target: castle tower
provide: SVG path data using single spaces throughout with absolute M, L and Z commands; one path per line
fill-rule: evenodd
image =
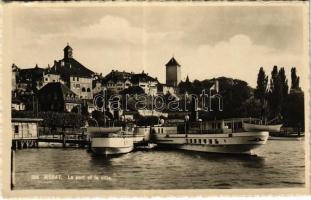
M 181 81 L 181 65 L 176 61 L 174 57 L 172 57 L 166 65 L 166 84 L 172 86 L 177 87 L 178 85 Z
M 73 56 L 73 50 L 69 45 L 69 43 L 67 43 L 67 45 L 64 49 L 64 59 L 72 58 Z

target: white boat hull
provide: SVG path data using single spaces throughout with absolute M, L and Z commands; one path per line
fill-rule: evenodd
M 169 134 L 156 134 L 156 142 L 159 147 L 164 147 L 180 149 L 192 151 L 219 153 L 245 154 L 252 154 L 252 150 L 257 148 L 265 144 L 269 136 L 269 133 L 265 131 L 260 131 L 258 132 L 244 132 L 224 134 Z
M 92 147 L 91 149 L 94 154 L 101 155 L 112 155 L 125 154 L 131 152 L 133 149 L 133 147 L 121 147 L 117 148 L 107 147 Z
M 281 137 L 275 136 L 271 136 L 270 135 L 269 140 L 275 140 L 290 141 L 299 141 L 304 140 L 304 137 L 283 137 L 285 136 Z
M 122 154 L 131 152 L 134 148 L 133 138 L 131 137 L 114 137 L 110 138 L 92 138 L 91 141 L 91 149 L 93 153 L 101 155 L 105 155 Z

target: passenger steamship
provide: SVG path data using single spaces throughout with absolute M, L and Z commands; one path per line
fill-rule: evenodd
M 123 129 L 122 127 L 88 127 L 87 129 L 90 139 L 90 144 L 91 150 L 94 154 L 103 155 L 108 155 L 123 154 L 131 152 L 134 148 L 134 144 L 143 143 L 149 138 L 149 127 L 135 127 L 131 128 L 127 127 Z
M 247 118 L 240 118 L 236 119 L 228 119 L 226 120 L 199 122 L 196 126 L 188 127 L 186 122 L 184 129 L 179 129 L 177 126 L 163 125 L 152 127 L 151 133 L 156 144 L 160 147 L 180 149 L 192 151 L 204 152 L 219 153 L 242 154 L 253 154 L 252 150 L 253 150 L 265 144 L 269 136 L 269 132 L 264 130 L 261 126 L 261 130 L 254 130 L 248 131 L 243 128 L 245 122 L 251 123 L 251 119 Z

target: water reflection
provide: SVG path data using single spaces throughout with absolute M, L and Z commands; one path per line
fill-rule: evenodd
M 199 152 L 195 152 L 179 150 L 162 150 L 162 152 L 173 152 L 179 154 L 181 154 L 185 156 L 199 158 L 199 159 L 203 159 L 211 161 L 221 162 L 225 160 L 227 161 L 230 160 L 235 161 L 254 162 L 259 162 L 264 163 L 265 159 L 264 157 L 256 155 L 242 154 L 229 154 L 219 153 Z

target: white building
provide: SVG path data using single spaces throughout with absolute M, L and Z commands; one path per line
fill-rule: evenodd
M 80 99 L 92 99 L 93 97 L 92 85 L 93 77 L 95 73 L 84 66 L 76 60 L 73 57 L 73 50 L 68 44 L 64 49 L 64 58 L 58 61 L 55 61 L 52 70 L 58 74 L 60 74 L 60 79 L 62 79 L 67 87 L 68 87 L 76 94 L 77 94 Z
M 92 85 L 92 79 L 88 77 L 70 76 L 70 90 L 72 91 L 79 96 L 80 99 L 91 99 L 93 98 Z
M 38 133 L 38 123 L 41 121 L 43 121 L 43 119 L 22 118 L 12 118 L 11 122 L 12 130 L 12 139 L 38 139 L 39 134 Z

